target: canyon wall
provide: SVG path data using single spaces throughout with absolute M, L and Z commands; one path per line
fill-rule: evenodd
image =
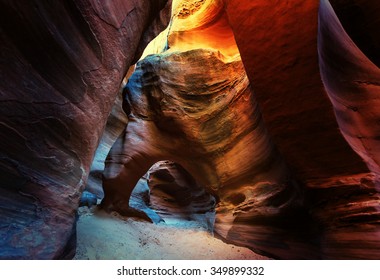
M 81 192 L 84 187 L 95 150 L 122 80 L 129 66 L 137 61 L 148 42 L 167 26 L 170 16 L 171 1 L 94 1 L 90 0 L 70 1 L 12 1 L 2 0 L 0 4 L 1 37 L 0 108 L 0 130 L 2 142 L 0 153 L 0 175 L 1 179 L 0 198 L 0 259 L 30 259 L 72 258 L 75 252 L 75 215 Z
M 328 211 L 316 211 L 323 220 L 326 230 L 322 240 L 322 252 L 332 258 L 339 258 L 343 253 L 349 257 L 366 258 L 379 258 L 379 225 L 380 219 L 379 204 L 380 140 L 380 121 L 379 101 L 380 95 L 379 42 L 380 36 L 377 31 L 380 26 L 378 15 L 380 10 L 380 4 L 372 1 L 353 1 L 345 3 L 341 1 L 332 1 L 333 6 L 326 0 L 320 1 L 319 16 L 318 43 L 320 73 L 328 96 L 331 102 L 340 131 L 350 146 L 365 162 L 372 174 L 362 178 L 359 176 L 350 182 L 341 183 L 337 186 L 331 185 L 336 189 L 346 190 L 340 193 L 340 199 L 334 203 L 329 202 L 327 207 Z M 339 193 L 335 190 L 334 197 Z
M 332 96 L 330 85 L 341 82 L 341 90 L 349 94 L 349 84 L 357 84 L 357 75 L 368 78 L 368 68 L 373 69 L 369 81 L 378 81 L 378 68 L 373 68 L 373 63 L 361 57 L 362 68 L 355 67 L 356 55 L 345 50 L 353 48 L 353 43 L 339 23 L 340 19 L 335 16 L 327 1 L 243 1 L 225 1 L 229 22 L 233 30 L 244 64 L 263 114 L 264 121 L 271 136 L 299 182 L 304 186 L 306 208 L 311 220 L 314 244 L 319 252 L 317 257 L 326 258 L 379 258 L 380 251 L 378 246 L 379 234 L 378 220 L 379 214 L 379 204 L 377 168 L 373 162 L 376 157 L 376 121 L 376 85 L 370 82 L 356 87 L 356 100 L 369 105 L 365 110 L 366 119 L 348 119 L 351 111 L 347 106 L 343 111 L 330 101 Z M 378 37 L 374 30 L 378 30 L 379 22 L 376 13 L 380 6 L 372 1 L 333 1 L 334 7 L 357 42 L 377 62 Z M 369 138 L 373 145 L 365 152 L 347 138 L 347 123 L 352 131 L 356 129 L 372 132 L 358 138 Z M 369 101 L 367 97 L 369 87 L 372 93 Z
M 188 0 L 168 1 L 101 1 L 87 0 L 55 2 L 0 0 L 1 39 L 0 102 L 0 132 L 3 143 L 0 149 L 0 259 L 38 259 L 71 258 L 75 252 L 75 215 L 84 186 L 102 198 L 103 193 L 99 188 L 103 176 L 104 197 L 102 208 L 155 222 L 174 216 L 189 219 L 206 218 L 206 227 L 225 241 L 248 247 L 270 257 L 289 259 L 380 259 L 379 173 L 380 169 L 379 121 L 380 39 L 378 34 L 380 4 L 369 0 L 273 1 L 255 0 Z M 120 93 L 123 78 L 129 82 Z

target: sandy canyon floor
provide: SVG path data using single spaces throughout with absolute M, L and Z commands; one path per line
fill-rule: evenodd
M 96 207 L 89 209 L 86 207 L 79 208 L 79 219 L 77 225 L 77 253 L 75 257 L 76 260 L 161 260 L 189 259 L 190 260 L 211 259 L 216 260 L 220 259 L 225 260 L 233 259 L 235 260 L 248 259 L 259 260 L 268 258 L 257 254 L 246 248 L 224 243 L 223 241 L 214 237 L 196 222 L 171 219 L 165 219 L 165 223 L 153 224 L 136 220 L 129 218 L 123 218 L 116 214 L 108 214 Z

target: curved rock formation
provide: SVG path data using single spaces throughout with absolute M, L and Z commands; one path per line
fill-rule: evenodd
M 148 172 L 149 176 L 148 183 L 150 190 L 150 205 L 162 218 L 166 223 L 169 219 L 189 221 L 195 221 L 200 226 L 212 232 L 214 228 L 215 210 L 215 206 L 216 202 L 214 197 L 207 192 L 205 188 L 197 183 L 191 175 L 181 165 L 168 161 L 162 161 L 153 165 Z
M 234 33 L 248 77 L 252 83 L 255 94 L 260 105 L 267 128 L 277 146 L 300 180 L 311 178 L 326 178 L 336 176 L 343 176 L 368 172 L 365 165 L 344 140 L 339 131 L 331 105 L 325 93 L 319 72 L 317 45 L 318 15 L 318 9 L 319 1 L 305 1 L 301 0 L 287 1 L 243 1 L 231 0 L 226 2 L 226 9 L 229 21 Z
M 86 180 L 93 155 L 120 84 L 129 66 L 136 61 L 149 41 L 165 27 L 169 19 L 171 0 L 149 1 L 96 1 L 90 0 L 68 1 L 10 1 L 3 0 L 0 5 L 1 37 L 0 108 L 0 130 L 2 142 L 0 157 L 0 176 L 2 180 L 0 191 L 0 258 L 12 259 L 33 258 L 44 259 L 72 257 L 75 246 L 75 212 Z
M 277 157 L 271 155 L 272 147 L 270 141 L 252 138 L 266 136 L 258 133 L 254 136 L 249 132 L 256 129 L 259 131 L 264 129 L 259 119 L 250 119 L 251 114 L 259 114 L 257 106 L 253 103 L 247 78 L 240 60 L 229 63 L 224 63 L 220 54 L 207 50 L 194 50 L 184 52 L 152 55 L 139 62 L 125 90 L 124 110 L 129 114 L 129 121 L 124 134 L 115 144 L 106 163 L 110 168 L 106 168 L 105 177 L 115 180 L 130 163 L 141 171 L 125 172 L 125 179 L 130 180 L 135 175 L 136 179 L 130 184 L 132 189 L 137 180 L 156 162 L 165 159 L 169 159 L 179 163 L 204 185 L 215 191 L 228 180 L 233 181 L 236 174 L 249 173 L 254 166 L 250 163 L 241 162 L 239 167 L 235 164 L 228 165 L 224 160 L 226 154 L 231 153 L 231 160 L 234 153 L 251 154 L 256 147 L 238 146 L 238 142 L 242 141 L 260 145 L 257 162 L 266 161 L 262 158 L 268 158 L 270 166 Z M 278 167 L 278 171 L 267 177 L 283 178 L 282 168 Z M 222 173 L 229 171 L 229 176 L 217 176 L 213 175 L 217 169 Z M 220 70 L 213 74 L 209 69 L 216 66 Z M 106 186 L 110 180 L 105 180 L 106 198 L 107 192 L 112 190 Z M 112 185 L 119 189 L 118 185 L 115 181 Z M 213 159 L 207 160 L 209 153 Z M 181 65 L 188 65 L 184 69 Z
M 377 172 L 376 159 L 376 97 L 367 90 L 376 90 L 376 82 L 359 85 L 370 99 L 357 98 L 367 105 L 367 118 L 356 118 L 347 122 L 349 115 L 338 113 L 338 123 L 329 99 L 333 95 L 341 95 L 334 71 L 345 80 L 352 70 L 350 62 L 345 62 L 333 52 L 338 51 L 342 57 L 349 60 L 356 56 L 335 47 L 342 45 L 343 28 L 339 29 L 340 36 L 331 36 L 339 23 L 326 16 L 325 1 L 321 1 L 319 39 L 318 43 L 318 1 L 197 1 L 174 2 L 173 18 L 168 29 L 150 44 L 125 90 L 124 108 L 131 119 L 123 135 L 112 149 L 107 161 L 104 185 L 106 194 L 103 206 L 129 214 L 128 199 L 136 181 L 157 160 L 168 159 L 180 163 L 202 185 L 217 198 L 214 232 L 227 240 L 277 258 L 378 258 L 380 251 L 377 244 L 378 238 L 379 196 L 376 187 L 378 180 L 370 171 Z M 336 7 L 346 7 L 353 3 L 366 10 L 368 35 L 358 37 L 359 31 L 355 28 L 352 33 L 375 62 L 378 39 L 372 23 L 376 23 L 376 4 L 361 0 L 349 2 L 334 0 Z M 371 136 L 374 142 L 370 152 L 342 136 L 338 127 L 351 130 L 367 128 L 366 142 Z M 237 45 L 252 86 L 241 87 L 244 70 L 241 66 Z M 370 66 L 374 80 L 378 79 L 378 69 Z M 361 57 L 362 68 L 371 65 Z M 230 84 L 228 93 L 224 94 L 226 84 Z M 286 162 L 275 148 L 274 144 L 278 147 Z M 321 39 L 328 40 L 324 47 Z M 320 68 L 317 45 L 320 51 Z M 329 89 L 333 84 L 335 92 Z M 125 187 L 120 189 L 121 181 Z
M 380 196 L 379 93 L 380 37 L 378 33 L 380 4 L 370 0 L 330 0 L 313 1 L 188 0 L 174 1 L 172 19 L 167 29 L 149 44 L 124 90 L 122 103 L 111 112 L 106 133 L 100 137 L 123 78 L 129 66 L 139 59 L 146 45 L 168 23 L 171 0 L 115 1 L 78 0 L 72 1 L 0 0 L 1 39 L 0 102 L 0 133 L 2 141 L 0 156 L 0 258 L 71 258 L 75 244 L 75 212 L 89 172 L 91 176 L 87 188 L 102 196 L 98 188 L 106 152 L 117 137 L 105 163 L 103 208 L 159 222 L 164 218 L 175 215 L 190 219 L 206 216 L 206 225 L 222 238 L 276 258 L 380 258 Z M 143 174 L 160 159 L 173 161 L 155 165 L 148 175 Z M 92 196 L 82 203 L 92 204 L 96 199 Z M 94 162 L 89 166 L 99 142 Z
M 378 179 L 371 174 L 361 158 L 356 154 L 344 140 L 337 124 L 334 112 L 325 91 L 319 71 L 317 44 L 318 28 L 318 1 L 233 1 L 226 1 L 227 15 L 241 53 L 242 59 L 260 105 L 267 128 L 275 143 L 298 179 L 305 186 L 307 208 L 312 218 L 311 223 L 315 225 L 313 238 L 322 258 L 379 258 L 377 217 L 379 212 L 378 191 L 375 186 Z M 333 0 L 339 8 L 350 7 L 358 13 L 362 12 L 367 19 L 361 22 L 353 20 L 352 13 L 348 15 L 347 26 L 367 26 L 363 29 L 354 31 L 362 46 L 372 50 L 379 43 L 376 36 L 378 3 L 363 0 L 345 1 Z M 330 53 L 331 63 L 338 71 L 352 71 L 352 63 L 339 64 L 341 54 Z M 333 28 L 340 24 L 330 18 L 324 18 L 326 1 L 321 1 L 321 14 L 322 26 Z M 339 45 L 341 35 L 326 43 L 326 47 L 334 49 Z M 372 114 L 372 119 L 367 124 L 375 129 L 372 124 L 377 118 Z M 319 33 L 319 39 L 332 35 Z M 379 53 L 371 51 L 372 58 Z M 372 98 L 371 103 L 376 107 L 376 101 Z M 333 74 L 330 78 L 338 83 Z M 321 70 L 325 62 L 321 59 Z M 356 58 L 347 56 L 349 60 Z
M 173 19 L 165 36 L 151 44 L 154 53 L 163 48 L 164 52 L 147 56 L 139 62 L 125 89 L 123 107 L 129 118 L 124 134 L 119 137 L 107 157 L 103 183 L 105 197 L 102 204 L 105 209 L 117 211 L 122 214 L 148 219 L 146 213 L 133 208 L 129 202 L 132 191 L 140 177 L 156 162 L 162 160 L 170 160 L 179 164 L 193 176 L 197 183 L 205 187 L 217 200 L 215 227 L 214 231 L 225 239 L 248 246 L 262 252 L 284 258 L 299 255 L 303 248 L 295 248 L 295 244 L 305 239 L 307 224 L 295 229 L 300 232 L 289 241 L 279 239 L 284 232 L 289 231 L 289 236 L 293 235 L 295 224 L 288 219 L 302 203 L 302 197 L 295 182 L 280 155 L 274 146 L 265 128 L 258 105 L 253 94 L 223 9 L 220 1 L 187 1 L 199 4 L 193 14 L 195 18 L 209 19 L 209 22 L 195 20 L 183 15 L 188 6 L 184 4 L 178 5 L 173 15 Z M 223 29 L 227 30 L 226 43 L 220 38 L 215 40 L 217 32 Z M 187 34 L 196 41 L 188 40 Z M 304 219 L 304 214 L 295 216 Z M 256 221 L 256 227 L 251 224 Z M 275 234 L 276 230 L 282 234 Z
M 230 230 L 237 218 L 248 221 L 252 219 L 270 219 L 273 224 L 280 212 L 285 218 L 287 210 L 300 203 L 297 190 L 281 157 L 276 150 L 267 134 L 256 102 L 253 96 L 240 59 L 225 63 L 220 53 L 209 50 L 198 49 L 184 52 L 171 52 L 148 56 L 139 62 L 125 89 L 124 109 L 128 114 L 129 121 L 124 132 L 114 144 L 107 158 L 103 183 L 105 197 L 102 204 L 105 209 L 114 210 L 122 214 L 150 219 L 145 213 L 131 207 L 128 201 L 137 182 L 155 162 L 162 160 L 171 160 L 181 165 L 202 185 L 217 198 L 216 219 L 215 231 L 227 239 L 234 239 Z M 267 242 L 267 232 L 259 234 L 245 232 L 241 234 Z M 234 230 L 235 237 L 240 230 Z M 286 253 L 278 251 L 278 255 Z M 214 67 L 219 70 L 213 72 Z M 247 222 L 242 222 L 245 227 Z
M 370 169 L 378 174 L 380 174 L 380 80 L 380 69 L 375 63 L 380 64 L 380 60 L 376 57 L 380 52 L 380 45 L 369 44 L 369 55 L 373 56 L 376 61 L 372 62 L 355 43 L 346 32 L 328 1 L 321 1 L 319 16 L 319 47 L 321 75 L 327 92 L 333 105 L 340 130 L 349 144 L 364 160 Z M 365 16 L 355 27 L 359 30 L 359 23 L 363 26 L 361 30 L 363 34 L 370 33 L 371 37 L 380 41 L 380 35 L 367 32 L 367 26 L 377 26 L 377 31 L 380 26 L 380 20 L 376 17 Z M 371 12 L 380 10 L 380 4 L 371 4 Z M 360 45 L 364 42 L 357 40 Z M 371 1 L 358 1 L 362 3 Z
M 334 1 L 343 21 L 350 33 L 346 32 L 329 1 L 322 0 L 320 4 L 319 18 L 318 46 L 320 62 L 320 72 L 328 95 L 332 103 L 340 130 L 349 144 L 362 158 L 374 175 L 351 182 L 346 182 L 344 188 L 353 189 L 349 193 L 356 192 L 356 195 L 335 203 L 326 207 L 329 211 L 324 212 L 322 219 L 326 225 L 326 232 L 323 238 L 323 252 L 333 258 L 338 258 L 343 251 L 347 251 L 345 255 L 363 258 L 380 258 L 379 240 L 380 204 L 379 184 L 380 166 L 380 70 L 375 63 L 379 64 L 380 47 L 378 30 L 380 26 L 378 15 L 380 4 L 372 1 L 352 1 L 351 5 L 343 6 L 347 9 L 341 10 L 341 1 Z M 355 27 L 352 26 L 352 15 L 364 15 L 360 21 L 355 21 Z M 351 16 L 348 22 L 346 12 Z M 333 219 L 335 223 L 328 222 L 328 219 Z M 346 226 L 350 226 L 351 230 L 347 231 Z M 373 63 L 367 56 L 373 58 Z
M 168 52 L 183 51 L 195 49 L 211 49 L 223 54 L 225 62 L 235 60 L 239 53 L 235 40 L 234 35 L 228 23 L 226 14 L 223 8 L 224 4 L 222 0 L 178 0 L 173 2 L 172 19 L 168 28 L 147 46 L 141 59 L 150 54 L 158 54 L 165 51 Z

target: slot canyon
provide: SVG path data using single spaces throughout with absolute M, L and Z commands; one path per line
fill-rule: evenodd
M 68 0 L 62 1 L 0 0 L 1 41 L 0 102 L 0 132 L 2 143 L 0 150 L 0 259 L 123 259 L 125 255 L 107 255 L 104 251 L 108 245 L 112 252 L 126 250 L 135 259 L 173 258 L 318 259 L 380 259 L 380 16 L 380 2 L 372 0 L 274 0 Z M 207 244 L 213 253 L 180 255 L 181 246 L 188 250 L 195 250 Z M 83 244 L 96 237 L 100 249 L 91 256 Z M 155 250 L 172 250 L 166 256 L 157 251 L 155 256 L 142 252 L 148 245 Z M 111 222 L 122 226 L 107 235 L 99 234 L 112 228 Z M 123 239 L 135 240 L 141 247 L 128 243 L 120 245 Z M 226 255 L 226 250 L 236 250 L 240 255 Z

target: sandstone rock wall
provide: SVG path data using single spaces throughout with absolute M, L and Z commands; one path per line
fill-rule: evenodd
M 308 1 L 192 0 L 174 1 L 170 25 L 146 49 L 127 85 L 117 107 L 110 111 L 128 67 L 138 61 L 145 47 L 168 23 L 171 1 L 96 1 L 92 0 L 66 1 L 2 1 L 0 5 L 1 37 L 0 102 L 0 132 L 2 143 L 0 150 L 0 258 L 71 258 L 75 247 L 75 214 L 81 192 L 91 171 L 88 188 L 97 192 L 106 152 L 116 138 L 105 164 L 103 208 L 160 222 L 161 217 L 148 208 L 150 202 L 162 217 L 175 213 L 192 219 L 198 213 L 216 213 L 208 225 L 221 238 L 276 258 L 380 258 L 379 235 L 379 182 L 380 162 L 378 97 L 379 91 L 379 3 L 371 0 L 334 0 Z M 160 159 L 176 162 L 156 165 L 149 178 L 143 174 Z M 100 138 L 110 112 L 107 133 Z M 136 184 L 144 176 L 137 186 L 142 191 L 131 195 Z M 97 146 L 97 156 L 90 167 Z M 147 197 L 149 184 L 152 198 Z
M 81 192 L 85 184 L 94 152 L 122 80 L 129 66 L 139 58 L 146 44 L 166 26 L 170 16 L 170 1 L 94 1 L 90 0 L 70 1 L 11 1 L 3 0 L 0 4 L 1 37 L 0 108 L 0 129 L 2 144 L 0 150 L 0 258 L 34 258 L 43 259 L 72 257 L 75 249 L 75 214 Z
M 336 18 L 327 1 L 243 1 L 226 1 L 227 14 L 237 42 L 244 64 L 263 114 L 264 121 L 271 136 L 298 180 L 304 186 L 307 209 L 312 223 L 311 230 L 320 258 L 379 258 L 378 236 L 379 232 L 378 221 L 379 200 L 376 174 L 370 174 L 370 170 L 378 173 L 375 161 L 377 151 L 376 130 L 376 86 L 371 81 L 378 79 L 378 68 L 372 64 L 377 63 L 378 33 L 374 32 L 379 26 L 377 17 L 378 5 L 373 1 L 338 1 L 331 1 L 341 18 Z M 360 117 L 347 107 L 342 110 L 329 101 L 337 92 L 329 87 L 339 84 L 344 87 L 340 89 L 340 95 L 355 94 L 357 103 L 368 105 L 362 109 L 364 117 Z M 349 35 L 373 61 L 361 56 L 361 68 L 357 67 L 358 58 L 352 51 L 356 52 Z M 367 150 L 350 139 L 351 135 L 372 143 Z M 357 83 L 358 76 L 363 78 L 369 83 Z M 340 25 L 340 19 L 349 31 L 348 35 Z M 358 131 L 369 132 L 363 136 Z M 368 67 L 373 70 L 368 76 Z
M 303 197 L 298 184 L 274 145 L 265 127 L 258 104 L 242 63 L 226 14 L 221 1 L 200 1 L 196 11 L 189 12 L 185 1 L 175 6 L 172 21 L 165 36 L 153 41 L 142 59 L 138 63 L 124 90 L 124 102 L 123 107 L 129 118 L 125 131 L 114 144 L 107 158 L 103 182 L 105 197 L 102 204 L 105 209 L 118 211 L 123 214 L 150 219 L 147 214 L 129 205 L 131 193 L 140 177 L 158 160 L 171 160 L 180 165 L 195 178 L 194 193 L 200 184 L 217 200 L 214 232 L 231 242 L 239 243 L 261 252 L 275 251 L 270 254 L 292 257 L 301 252 L 286 252 L 287 245 L 294 249 L 308 229 L 308 225 L 290 242 L 277 241 L 286 230 L 294 232 L 291 228 L 296 223 L 283 220 L 302 206 Z M 170 211 L 171 205 L 152 205 L 165 212 Z M 150 182 L 154 195 L 155 182 Z M 254 219 L 259 224 L 255 227 L 251 224 Z M 277 235 L 272 232 L 283 230 Z M 154 54 L 148 55 L 150 48 Z M 154 198 L 153 202 L 160 203 Z M 255 242 L 260 245 L 252 246 Z
M 331 181 L 328 192 L 338 198 L 334 203 L 328 201 L 324 208 L 316 209 L 316 213 L 323 222 L 326 228 L 322 241 L 322 248 L 323 254 L 331 258 L 337 258 L 342 256 L 344 251 L 346 257 L 354 256 L 360 258 L 379 258 L 379 203 L 380 144 L 379 140 L 380 126 L 380 102 L 380 73 L 378 56 L 380 52 L 379 33 L 373 30 L 380 28 L 380 22 L 376 11 L 380 11 L 380 4 L 372 1 L 352 1 L 345 4 L 340 1 L 332 1 L 337 12 L 333 8 L 327 0 L 320 1 L 319 16 L 318 44 L 320 72 L 328 96 L 331 101 L 340 130 L 349 145 L 364 161 L 373 174 L 363 177 L 351 178 L 345 181 L 340 178 L 340 182 Z M 326 181 L 320 185 L 327 186 Z M 325 198 L 320 200 L 326 202 Z
M 106 195 L 103 206 L 130 214 L 129 197 L 136 181 L 156 160 L 169 159 L 181 164 L 203 187 L 217 198 L 214 232 L 230 242 L 240 244 L 276 258 L 378 258 L 380 253 L 378 245 L 378 220 L 379 214 L 376 95 L 378 75 L 377 58 L 378 38 L 377 34 L 378 20 L 375 14 L 379 6 L 372 1 L 332 1 L 339 19 L 326 1 L 178 1 L 174 3 L 173 18 L 168 28 L 159 38 L 150 44 L 125 90 L 124 108 L 132 121 L 113 147 L 107 159 L 104 184 Z M 353 7 L 366 16 L 357 26 L 343 17 L 351 14 L 346 8 Z M 335 99 L 344 100 L 344 107 Z M 134 210 L 132 214 L 145 215 Z

